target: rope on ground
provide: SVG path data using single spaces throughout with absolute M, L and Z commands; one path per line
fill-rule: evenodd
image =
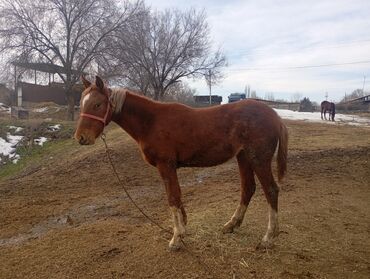
M 103 135 L 101 137 L 103 141 L 105 146 L 105 150 L 110 164 L 111 164 L 113 171 L 118 181 L 121 185 L 125 193 L 129 199 L 132 203 L 140 212 L 144 216 L 152 223 L 161 229 L 161 230 L 170 234 L 172 234 L 172 232 L 159 224 L 144 212 L 133 199 L 127 190 L 123 183 L 123 182 L 119 176 L 115 166 L 113 163 L 105 138 L 105 134 L 101 134 Z
M 134 200 L 129 193 L 120 177 L 114 164 L 106 141 L 106 137 L 104 133 L 102 133 L 101 138 L 104 144 L 108 160 L 117 179 L 117 180 L 122 187 L 125 193 L 131 202 L 139 211 L 139 212 L 153 224 L 159 228 L 163 231 L 172 235 L 172 232 L 162 226 L 157 222 L 145 213 L 141 208 Z M 197 260 L 200 265 L 204 267 L 209 274 L 213 277 L 213 273 L 210 269 L 208 265 L 189 249 L 189 248 L 185 243 L 183 239 L 181 239 L 181 241 L 185 249 L 191 256 Z

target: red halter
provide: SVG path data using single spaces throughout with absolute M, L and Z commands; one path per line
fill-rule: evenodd
M 111 111 L 111 104 L 109 100 L 109 98 L 107 95 L 108 101 L 108 106 L 105 114 L 104 117 L 100 117 L 95 115 L 84 113 L 80 113 L 80 117 L 84 117 L 94 119 L 100 121 L 104 124 L 104 128 L 107 124 L 106 122 L 110 109 Z

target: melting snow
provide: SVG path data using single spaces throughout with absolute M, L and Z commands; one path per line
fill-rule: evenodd
M 275 109 L 275 110 L 283 119 L 300 120 L 312 122 L 319 122 L 327 124 L 335 125 L 337 123 L 342 123 L 350 125 L 361 126 L 366 126 L 370 127 L 370 119 L 353 115 L 336 114 L 335 117 L 335 122 L 323 120 L 321 118 L 321 113 L 319 112 L 302 112 L 287 110 L 279 109 Z M 328 119 L 328 113 L 326 116 L 327 116 Z
M 7 133 L 7 138 L 8 142 L 12 144 L 13 146 L 17 145 L 20 140 L 22 140 L 23 136 L 16 135 L 12 135 L 9 133 Z
M 0 137 L 0 155 L 7 157 L 12 160 L 13 163 L 17 163 L 20 157 L 19 155 L 15 153 L 16 149 L 16 144 L 17 146 L 18 142 L 22 140 L 23 136 L 20 136 L 12 135 L 9 133 L 7 133 L 7 140 L 4 139 Z
M 56 131 L 60 130 L 61 126 L 61 124 L 55 124 L 57 125 L 52 125 L 48 127 L 48 130 L 50 130 L 54 132 L 55 131 Z
M 6 112 L 9 113 L 11 112 L 11 108 L 8 106 L 2 103 L 0 103 L 0 111 Z
M 41 113 L 48 111 L 48 107 L 41 107 L 43 108 L 38 108 L 33 110 L 34 112 Z
M 43 146 L 43 145 L 48 139 L 45 137 L 39 137 L 41 138 L 34 139 L 34 142 L 39 145 L 42 146 Z
M 13 144 L 12 144 L 8 142 L 2 138 L 0 136 L 0 155 L 7 156 L 8 156 L 15 151 L 15 148 L 13 148 Z
M 15 133 L 17 133 L 23 130 L 25 128 L 14 126 L 8 126 L 10 130 L 11 129 L 14 130 Z

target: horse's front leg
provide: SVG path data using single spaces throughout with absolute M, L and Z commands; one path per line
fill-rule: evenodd
M 169 248 L 172 250 L 178 250 L 181 246 L 181 239 L 185 234 L 185 226 L 187 221 L 187 217 L 183 206 L 181 200 L 181 190 L 178 181 L 175 164 L 164 163 L 166 164 L 158 164 L 157 167 L 160 174 L 164 182 L 168 199 L 168 201 L 171 211 L 173 219 L 174 227 L 173 232 L 173 236 L 169 244 Z

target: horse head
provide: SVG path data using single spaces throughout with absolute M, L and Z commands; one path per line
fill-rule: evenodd
M 83 76 L 81 78 L 85 88 L 82 93 L 80 105 L 80 115 L 74 137 L 81 145 L 87 145 L 94 144 L 96 139 L 103 131 L 105 126 L 110 122 L 111 118 L 110 111 L 111 113 L 111 107 L 109 99 L 109 89 L 105 85 L 103 81 L 100 77 L 96 76 L 95 84 L 93 84 Z
M 336 120 L 334 120 L 335 118 L 335 112 L 336 114 L 335 104 L 333 103 L 331 103 L 331 120 L 334 121 Z

